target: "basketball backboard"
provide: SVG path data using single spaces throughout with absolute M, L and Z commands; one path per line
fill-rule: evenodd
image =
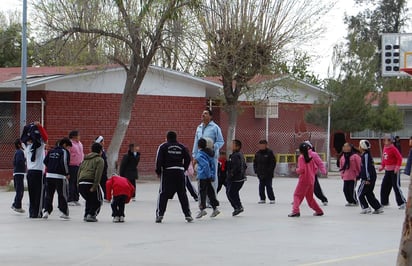
M 382 76 L 386 77 L 401 76 L 406 76 L 410 75 L 409 72 L 412 73 L 412 33 L 383 33 L 382 36 Z

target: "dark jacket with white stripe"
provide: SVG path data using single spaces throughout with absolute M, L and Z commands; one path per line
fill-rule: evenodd
M 360 179 L 368 181 L 375 181 L 377 176 L 376 171 L 374 164 L 373 158 L 369 152 L 364 152 L 361 156 L 361 166 L 359 176 Z
M 20 174 L 25 174 L 26 172 L 26 159 L 24 153 L 25 152 L 21 149 L 17 149 L 14 155 L 13 164 L 14 168 L 13 175 Z
M 180 170 L 184 171 L 188 169 L 191 160 L 189 152 L 185 146 L 177 142 L 165 142 L 159 146 L 157 153 L 156 162 L 156 173 L 161 176 L 162 171 L 167 170 Z
M 44 160 L 44 164 L 46 165 L 47 169 L 46 178 L 51 178 L 64 179 L 69 173 L 68 167 L 70 162 L 70 155 L 68 151 L 62 147 L 58 146 L 48 152 Z

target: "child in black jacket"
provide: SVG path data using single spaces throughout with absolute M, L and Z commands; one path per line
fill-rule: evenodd
M 26 211 L 22 207 L 22 201 L 24 193 L 24 178 L 26 171 L 26 160 L 20 139 L 17 139 L 14 143 L 16 149 L 13 160 L 13 165 L 14 169 L 13 174 L 13 181 L 16 194 L 11 208 L 15 211 L 19 213 L 23 213 Z
M 242 204 L 240 199 L 239 192 L 243 185 L 246 180 L 245 170 L 247 168 L 244 156 L 243 155 L 240 150 L 241 150 L 242 144 L 239 140 L 235 139 L 232 143 L 232 153 L 230 156 L 226 166 L 227 172 L 227 182 L 226 193 L 229 201 L 234 209 L 232 216 L 236 216 L 244 211 Z

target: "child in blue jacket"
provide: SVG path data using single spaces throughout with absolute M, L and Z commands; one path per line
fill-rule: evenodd
M 202 138 L 198 140 L 198 152 L 195 157 L 195 160 L 197 164 L 197 178 L 199 182 L 199 189 L 200 201 L 199 208 L 200 210 L 196 217 L 198 219 L 206 215 L 208 213 L 205 211 L 206 207 L 206 196 L 208 196 L 211 205 L 213 209 L 213 214 L 212 212 L 211 217 L 216 217 L 220 212 L 216 207 L 220 205 L 216 197 L 215 191 L 212 185 L 215 179 L 215 172 L 214 153 L 211 149 L 207 148 L 207 141 Z

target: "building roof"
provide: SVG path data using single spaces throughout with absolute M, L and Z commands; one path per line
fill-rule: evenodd
M 408 107 L 412 106 L 412 92 L 406 91 L 390 91 L 387 93 L 388 99 L 388 103 L 391 105 L 395 105 L 399 107 Z M 374 100 L 372 103 L 372 105 L 378 105 L 378 100 Z M 372 97 L 372 94 L 371 94 L 367 97 Z

